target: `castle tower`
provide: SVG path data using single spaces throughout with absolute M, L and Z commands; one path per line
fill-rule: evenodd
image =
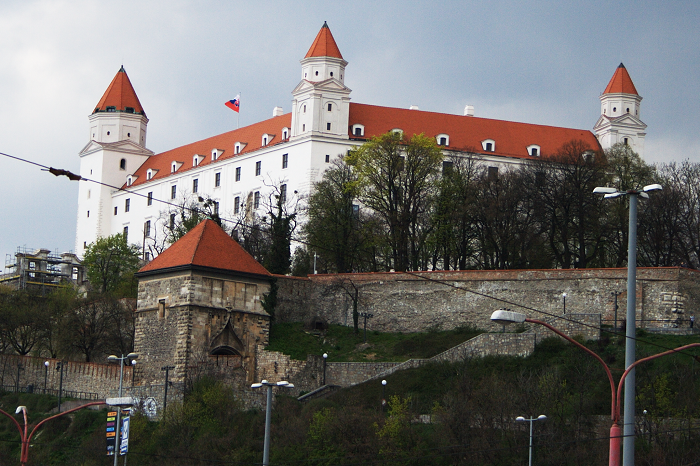
M 139 281 L 137 309 L 135 315 L 135 332 L 134 351 L 139 354 L 139 384 L 160 383 L 163 377 L 161 366 L 173 366 L 172 381 L 183 382 L 189 370 L 218 370 L 223 376 L 236 378 L 249 384 L 254 381 L 256 362 L 256 347 L 268 345 L 270 317 L 262 307 L 261 297 L 270 291 L 271 274 L 212 220 L 204 220 L 135 274 Z
M 618 143 L 624 143 L 628 145 L 643 158 L 644 152 L 644 142 L 646 125 L 640 119 L 641 112 L 640 105 L 642 98 L 638 93 L 624 65 L 620 63 L 608 85 L 600 97 L 601 105 L 601 115 L 593 129 L 603 149 L 607 149 Z
M 311 136 L 323 136 L 344 139 L 348 139 L 349 104 L 351 90 L 344 85 L 345 69 L 348 62 L 344 60 L 330 31 L 329 26 L 325 22 L 306 55 L 301 61 L 302 69 L 302 80 L 293 91 L 292 114 L 292 138 Z
M 111 201 L 111 193 L 118 187 L 122 187 L 127 181 L 128 175 L 133 173 L 154 153 L 145 148 L 148 118 L 122 65 L 89 118 L 89 142 L 81 151 L 80 175 L 85 179 L 99 182 L 110 186 L 84 181 L 79 184 L 78 216 L 75 251 L 77 255 L 82 256 L 86 247 L 100 237 L 109 236 L 115 229 L 111 222 L 114 213 Z M 118 232 L 128 231 L 128 225 L 119 225 Z M 137 242 L 137 237 L 133 236 L 132 242 Z

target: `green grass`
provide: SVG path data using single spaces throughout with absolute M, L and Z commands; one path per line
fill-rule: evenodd
M 339 362 L 356 361 L 403 361 L 414 358 L 429 358 L 478 335 L 484 332 L 471 327 L 462 327 L 446 331 L 429 330 L 423 333 L 385 333 L 374 331 L 367 331 L 367 344 L 364 344 L 364 333 L 361 328 L 359 334 L 354 334 L 352 327 L 332 325 L 325 331 L 305 331 L 302 323 L 274 323 L 270 331 L 270 344 L 267 349 L 273 351 L 279 351 L 298 360 L 305 360 L 308 355 L 320 355 L 327 352 L 329 361 Z

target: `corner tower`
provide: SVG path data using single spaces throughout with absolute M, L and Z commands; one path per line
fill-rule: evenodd
M 83 179 L 99 182 L 82 181 L 79 186 L 78 215 L 76 229 L 75 253 L 82 257 L 86 247 L 98 238 L 110 235 L 113 231 L 128 232 L 129 224 L 111 225 L 115 212 L 125 206 L 112 206 L 112 192 L 126 183 L 127 176 L 133 173 L 154 153 L 145 148 L 148 119 L 123 66 L 119 70 L 89 117 L 89 141 L 80 153 L 80 174 Z
M 321 136 L 344 139 L 348 139 L 349 103 L 351 90 L 344 85 L 345 69 L 348 63 L 343 58 L 326 22 L 322 27 L 306 55 L 301 61 L 302 69 L 302 80 L 293 91 L 292 114 L 292 137 Z
M 642 98 L 638 93 L 624 65 L 621 62 L 606 88 L 600 96 L 601 106 L 601 115 L 593 129 L 603 149 L 607 149 L 618 143 L 623 143 L 628 145 L 643 158 L 645 132 L 647 125 L 642 122 L 640 118 L 641 112 L 640 105 Z

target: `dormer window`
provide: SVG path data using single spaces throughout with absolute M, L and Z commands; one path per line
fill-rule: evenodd
M 212 149 L 211 153 L 212 161 L 216 161 L 224 151 L 220 149 Z
M 127 186 L 131 186 L 133 183 L 133 179 L 135 179 L 131 176 L 133 175 L 129 175 L 127 178 Z
M 149 168 L 147 171 L 146 175 L 146 179 L 149 180 L 151 180 L 153 176 L 153 170 Z
M 205 157 L 201 155 L 195 154 L 193 157 L 193 159 L 192 166 L 195 167 L 199 166 L 202 161 L 203 161 Z
M 352 132 L 353 136 L 356 136 L 363 137 L 365 133 L 364 132 L 365 130 L 364 125 L 358 124 L 354 124 L 352 127 Z
M 403 133 L 404 133 L 402 129 L 398 128 L 395 128 L 391 130 L 392 133 L 399 136 L 399 137 L 403 138 Z
M 495 141 L 491 139 L 487 139 L 483 141 L 482 142 L 482 147 L 484 151 L 489 152 L 494 152 L 495 150 Z
M 183 164 L 182 162 L 173 161 L 171 164 L 171 173 L 175 173 Z
M 268 134 L 266 133 L 262 135 L 262 142 L 261 144 L 263 147 L 268 145 L 272 140 L 274 137 L 274 135 Z
M 285 127 L 282 130 L 282 139 L 285 140 L 289 139 L 289 128 Z
M 107 112 L 116 112 L 116 107 L 114 106 L 107 106 L 106 109 Z
M 237 142 L 236 141 L 234 148 L 234 150 L 235 154 L 239 154 L 245 148 L 246 144 L 247 143 Z
M 128 113 L 132 113 L 133 115 L 134 111 L 134 108 L 132 107 L 125 107 L 125 112 Z
M 540 156 L 541 154 L 541 149 L 539 145 L 534 144 L 532 145 L 527 146 L 527 151 L 528 155 L 535 157 Z
M 445 134 L 438 134 L 436 137 L 436 141 L 438 145 L 443 146 L 449 146 L 449 135 Z

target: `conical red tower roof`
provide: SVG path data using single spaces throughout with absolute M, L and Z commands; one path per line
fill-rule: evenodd
M 269 272 L 261 265 L 234 240 L 213 220 L 207 219 L 200 223 L 139 271 L 139 274 L 166 269 L 194 267 L 217 269 L 222 271 L 256 275 L 270 276 Z
M 122 66 L 110 84 L 94 110 L 93 113 L 108 111 L 107 107 L 114 107 L 114 111 L 141 114 L 145 116 L 145 113 L 123 66 Z
M 343 58 L 326 22 L 324 24 L 315 39 L 309 50 L 304 58 L 315 57 L 326 57 Z
M 623 63 L 620 63 L 608 85 L 603 93 L 605 94 L 614 93 L 622 93 L 638 95 L 635 87 Z

